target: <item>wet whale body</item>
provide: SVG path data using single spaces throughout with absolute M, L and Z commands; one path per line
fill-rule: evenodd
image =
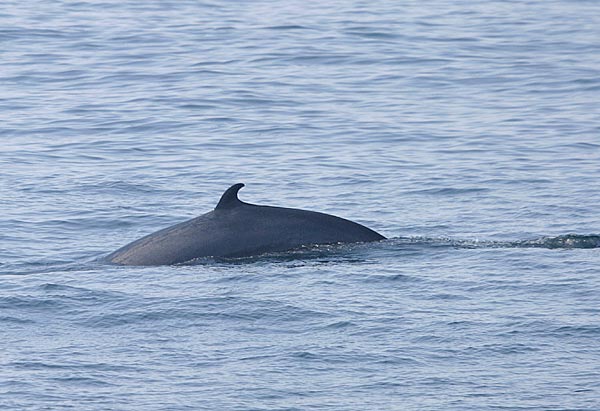
M 108 262 L 123 265 L 136 265 L 143 266 L 179 264 L 203 257 L 219 257 L 230 258 L 254 256 L 270 252 L 282 252 L 308 245 L 378 241 L 386 238 L 382 235 L 360 224 L 332 215 L 305 210 L 248 204 L 238 199 L 238 192 L 245 184 L 238 183 L 226 190 L 214 210 L 195 218 L 161 230 L 132 242 L 110 254 L 106 258 Z

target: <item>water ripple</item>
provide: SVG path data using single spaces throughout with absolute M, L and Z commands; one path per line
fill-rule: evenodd
M 0 11 L 0 204 L 0 322 L 2 329 L 0 396 L 3 410 L 66 409 L 172 410 L 327 409 L 339 411 L 399 408 L 413 410 L 575 409 L 596 409 L 599 402 L 598 335 L 600 223 L 597 202 L 600 195 L 600 98 L 600 3 L 592 1 L 391 2 L 299 2 L 131 1 L 20 2 L 7 0 Z M 235 182 L 247 182 L 245 201 L 320 211 L 365 223 L 391 239 L 373 244 L 329 245 L 235 260 L 209 259 L 170 267 L 118 267 L 101 262 L 103 256 L 132 239 L 212 210 L 224 189 Z

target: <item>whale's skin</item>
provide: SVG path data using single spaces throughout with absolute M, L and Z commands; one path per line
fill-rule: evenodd
M 106 258 L 107 262 L 123 265 L 146 266 L 180 264 L 204 257 L 215 257 L 232 258 L 254 256 L 270 252 L 277 252 L 290 250 L 306 245 L 379 241 L 386 237 L 360 224 L 328 214 L 298 209 L 248 204 L 239 200 L 236 193 L 245 185 L 238 182 L 227 190 L 214 210 L 195 218 L 161 230 L 134 241 L 110 254 Z

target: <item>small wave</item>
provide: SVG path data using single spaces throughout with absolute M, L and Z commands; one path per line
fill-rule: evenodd
M 12 263 L 4 263 L 2 273 L 1 271 L 0 276 L 12 276 L 10 275 L 19 276 L 26 275 L 45 274 L 55 272 L 66 272 L 88 270 L 98 268 L 90 264 L 95 260 L 91 257 L 87 257 L 83 260 L 49 260 L 27 261 Z
M 5 310 L 22 310 L 25 312 L 29 311 L 29 312 L 33 311 L 44 312 L 48 310 L 53 310 L 62 309 L 68 307 L 68 303 L 54 299 L 46 298 L 42 296 L 24 296 L 20 297 L 14 296 L 8 296 L 6 297 L 0 297 L 0 309 Z
M 113 309 L 82 318 L 79 324 L 83 326 L 98 329 L 118 327 L 147 326 L 151 324 L 169 324 L 169 327 L 185 328 L 190 327 L 204 327 L 214 323 L 229 322 L 242 326 L 250 323 L 254 328 L 259 321 L 261 324 L 294 323 L 312 318 L 317 319 L 329 318 L 330 314 L 326 312 L 274 301 L 265 301 L 224 297 L 225 298 L 204 298 L 182 299 L 175 302 L 156 299 L 149 299 L 140 302 L 134 306 L 126 302 L 117 306 L 113 305 Z
M 4 323 L 13 324 L 29 324 L 34 323 L 36 322 L 30 319 L 22 318 L 21 318 L 10 316 L 0 316 L 0 324 Z
M 291 30 L 305 30 L 309 27 L 300 25 L 291 24 L 289 25 L 281 25 L 271 26 L 265 27 L 265 29 L 270 30 L 284 31 Z
M 480 187 L 458 188 L 447 187 L 445 188 L 436 188 L 416 190 L 410 191 L 406 194 L 429 195 L 441 195 L 445 196 L 452 195 L 459 195 L 475 193 L 486 192 L 490 189 Z
M 568 234 L 552 237 L 544 237 L 532 240 L 528 240 L 517 242 L 516 245 L 520 247 L 534 247 L 554 249 L 581 249 L 600 248 L 600 235 L 588 235 Z
M 556 236 L 545 236 L 534 239 L 527 240 L 505 241 L 483 240 L 455 239 L 442 237 L 438 238 L 418 237 L 399 237 L 391 240 L 397 243 L 403 245 L 409 244 L 436 247 L 469 248 L 536 248 L 559 249 L 585 249 L 600 248 L 600 235 L 596 234 L 590 234 L 586 235 L 578 234 L 568 234 Z
M 566 325 L 552 330 L 553 334 L 566 337 L 576 336 L 577 337 L 583 337 L 581 336 L 596 338 L 600 335 L 600 327 L 593 325 L 582 325 L 574 326 L 570 325 Z

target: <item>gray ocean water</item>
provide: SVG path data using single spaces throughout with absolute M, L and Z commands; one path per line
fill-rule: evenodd
M 446 1 L 200 1 L 2 1 L 0 25 L 0 410 L 600 410 L 600 2 L 580 0 Z M 119 267 L 103 263 L 101 257 L 136 238 L 211 210 L 228 185 L 246 182 L 241 198 L 247 202 L 308 209 L 335 214 L 367 225 L 390 238 L 380 243 L 321 247 L 254 258 L 169 267 Z

